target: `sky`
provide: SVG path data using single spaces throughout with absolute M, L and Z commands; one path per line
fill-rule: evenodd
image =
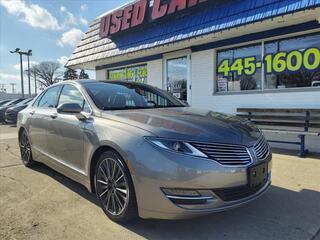
M 4 86 L 10 94 L 12 90 L 11 83 L 16 83 L 16 92 L 21 92 L 20 67 L 19 54 L 11 54 L 10 51 L 20 48 L 22 52 L 32 49 L 33 54 L 30 58 L 31 65 L 39 63 L 43 61 L 55 61 L 61 64 L 61 72 L 68 58 L 72 53 L 75 47 L 80 40 L 84 32 L 86 32 L 92 20 L 98 16 L 129 1 L 130 0 L 0 0 L 0 91 L 4 83 Z M 24 88 L 28 89 L 26 74 L 24 77 Z M 27 58 L 24 56 L 24 70 L 27 69 Z M 90 71 L 88 76 L 95 78 L 95 71 Z M 32 81 L 31 88 L 34 93 L 34 84 Z

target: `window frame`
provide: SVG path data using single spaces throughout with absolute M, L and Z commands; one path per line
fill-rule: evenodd
M 311 92 L 316 91 L 320 91 L 320 87 L 301 87 L 291 88 L 277 89 L 278 88 L 271 89 L 265 89 L 265 64 L 262 64 L 261 75 L 261 89 L 253 90 L 233 91 L 219 92 L 217 88 L 217 81 L 218 53 L 224 51 L 232 50 L 240 48 L 253 46 L 256 45 L 261 45 L 261 58 L 263 59 L 265 55 L 265 44 L 298 38 L 302 37 L 306 37 L 314 35 L 320 34 L 320 32 L 317 28 L 309 31 L 301 33 L 296 33 L 288 34 L 284 36 L 277 36 L 265 39 L 260 39 L 255 41 L 251 41 L 247 43 L 243 43 L 226 46 L 220 47 L 214 49 L 214 73 L 213 80 L 214 78 L 213 85 L 214 83 L 213 90 L 213 95 L 218 96 L 229 95 L 252 94 L 274 93 L 291 92 L 304 92 L 309 91 Z
M 33 106 L 33 107 L 45 109 L 47 108 L 48 109 L 56 109 L 57 107 L 59 97 L 62 89 L 61 85 L 56 85 L 52 86 L 48 88 L 43 92 L 40 94 L 39 99 L 37 98 L 34 103 Z M 55 105 L 54 107 L 40 107 L 39 104 L 40 103 L 42 99 L 45 95 L 50 89 L 57 88 L 55 87 L 59 88 L 58 93 L 58 94 Z M 35 103 L 37 102 L 37 104 Z M 35 105 L 36 104 L 36 107 Z

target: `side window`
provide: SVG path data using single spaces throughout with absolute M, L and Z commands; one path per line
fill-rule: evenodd
M 58 105 L 64 104 L 67 103 L 74 103 L 79 104 L 84 112 L 90 112 L 90 109 L 88 105 L 80 91 L 75 87 L 71 85 L 68 84 L 63 87 L 62 91 L 60 96 Z
M 41 99 L 45 93 L 47 91 L 43 91 L 37 98 L 34 102 L 32 106 L 35 107 L 37 107 L 38 106 Z
M 55 108 L 57 105 L 57 101 L 60 90 L 61 89 L 60 86 L 55 86 L 57 87 L 53 87 L 47 90 L 41 98 L 38 104 L 38 107 L 45 108 Z

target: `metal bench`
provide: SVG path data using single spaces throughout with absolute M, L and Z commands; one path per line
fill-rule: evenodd
M 320 136 L 320 109 L 282 109 L 278 108 L 274 109 L 252 108 L 237 108 L 237 116 L 251 121 L 258 125 L 263 131 L 267 133 L 286 134 L 297 135 L 300 141 L 288 141 L 272 140 L 268 140 L 269 142 L 278 143 L 292 144 L 299 145 L 300 147 L 299 157 L 304 157 L 308 153 L 308 149 L 306 149 L 306 141 L 305 143 L 306 136 Z M 320 147 L 320 141 L 319 144 Z

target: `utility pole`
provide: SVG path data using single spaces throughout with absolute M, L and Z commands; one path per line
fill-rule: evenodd
M 15 89 L 16 83 L 10 83 L 10 84 L 12 88 L 12 93 L 15 93 Z
M 22 98 L 24 98 L 24 87 L 23 72 L 23 65 L 22 58 L 22 54 L 20 54 L 20 64 L 21 78 L 21 84 Z
M 36 76 L 37 78 L 36 72 L 34 72 L 34 76 L 35 86 L 35 97 L 37 94 L 37 81 Z
M 28 68 L 28 80 L 29 94 L 30 99 L 31 97 L 31 87 L 30 72 L 30 64 L 29 57 L 32 56 L 32 50 L 28 50 L 27 54 Z
M 0 87 L 0 92 L 6 92 L 5 84 L 1 84 Z

